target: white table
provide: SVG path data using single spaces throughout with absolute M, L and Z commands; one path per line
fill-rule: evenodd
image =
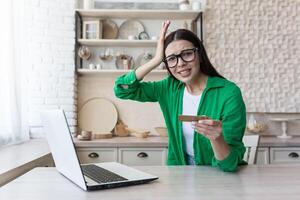
M 225 173 L 215 168 L 200 166 L 201 167 L 185 166 L 167 167 L 163 166 L 155 167 L 136 167 L 142 170 L 159 176 L 158 180 L 147 184 L 104 190 L 90 192 L 86 192 L 72 183 L 57 172 L 55 168 L 37 168 L 31 171 L 8 184 L 0 188 L 0 200 L 83 200 L 87 199 L 92 200 L 139 200 L 137 199 L 150 200 L 162 199 L 166 200 L 185 199 L 189 200 L 194 199 L 205 199 L 210 200 L 214 199 L 223 200 L 227 200 L 241 199 L 245 200 L 276 199 L 280 200 L 287 199 L 300 199 L 300 165 L 267 165 L 265 166 L 244 166 L 236 173 Z

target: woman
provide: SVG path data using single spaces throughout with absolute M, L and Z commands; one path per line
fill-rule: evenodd
M 171 33 L 165 38 L 170 21 L 165 21 L 163 25 L 154 58 L 147 63 L 141 66 L 135 70 L 116 79 L 114 90 L 117 97 L 123 99 L 130 99 L 143 102 L 159 102 L 165 120 L 169 135 L 168 165 L 210 165 L 219 167 L 222 171 L 235 171 L 238 165 L 244 163 L 242 159 L 245 151 L 242 141 L 246 123 L 246 114 L 245 107 L 240 90 L 235 84 L 225 79 L 214 69 L 207 56 L 202 43 L 196 35 L 190 31 L 184 29 L 180 29 Z M 157 67 L 162 61 L 165 63 L 170 75 L 161 81 L 153 82 L 143 82 L 141 81 L 149 72 Z M 206 115 L 211 119 L 201 120 L 194 123 L 178 121 L 178 116 L 182 114 L 187 115 Z

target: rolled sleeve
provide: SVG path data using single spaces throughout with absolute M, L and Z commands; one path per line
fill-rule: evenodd
M 139 81 L 136 77 L 135 71 L 132 71 L 128 73 L 119 77 L 115 80 L 115 84 L 114 88 L 115 96 L 121 99 L 128 99 L 143 102 L 155 102 L 159 101 L 159 98 L 161 98 L 162 92 L 164 85 L 164 83 L 166 79 L 160 80 L 162 81 L 151 82 L 147 82 Z

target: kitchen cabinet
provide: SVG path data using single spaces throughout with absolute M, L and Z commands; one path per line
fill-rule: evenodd
M 119 148 L 118 152 L 119 154 L 119 162 L 128 165 L 138 165 L 142 166 L 143 165 L 147 166 L 151 165 L 155 166 L 156 165 L 166 165 L 167 155 L 167 149 L 165 148 Z
M 280 164 L 278 163 L 287 164 L 295 164 L 300 163 L 300 147 L 259 147 L 257 153 L 257 163 L 258 165 L 269 164 Z
M 127 165 L 134 166 L 149 166 L 166 165 L 167 153 L 167 148 L 136 148 L 132 147 L 110 148 L 102 148 L 98 147 L 94 148 L 83 148 L 77 148 L 78 157 L 81 163 L 86 163 L 109 162 L 119 162 Z
M 270 150 L 270 164 L 286 163 L 290 164 L 295 163 L 300 163 L 300 156 L 299 158 L 300 152 L 300 147 L 271 147 Z
M 90 163 L 109 162 L 117 162 L 118 158 L 118 152 L 116 148 L 81 148 L 77 150 L 78 156 L 81 163 Z

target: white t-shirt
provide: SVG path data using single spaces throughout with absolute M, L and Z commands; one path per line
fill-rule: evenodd
M 197 115 L 197 112 L 198 108 L 201 98 L 202 93 L 199 95 L 192 95 L 188 92 L 186 86 L 184 90 L 183 101 L 182 114 L 185 115 Z M 194 156 L 193 144 L 194 136 L 194 130 L 191 125 L 191 122 L 183 122 L 182 124 L 182 128 L 184 139 L 185 144 L 186 148 L 186 153 L 192 156 Z

